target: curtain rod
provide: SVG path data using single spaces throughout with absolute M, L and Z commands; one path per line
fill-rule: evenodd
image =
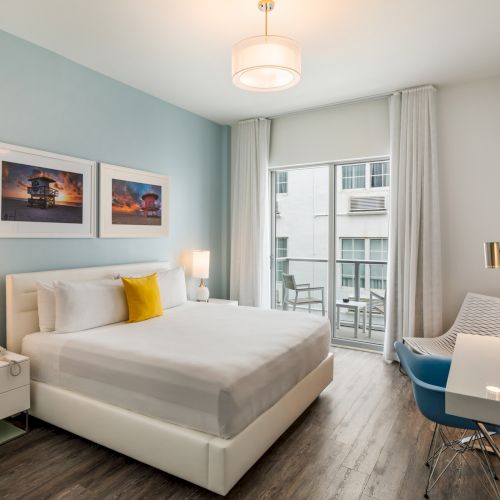
M 366 96 L 334 102 L 322 105 L 314 106 L 311 107 L 270 116 L 266 117 L 269 119 L 274 119 L 292 115 L 299 114 L 304 112 L 313 111 L 333 107 L 365 101 L 381 99 L 390 97 L 393 93 L 398 91 L 393 91 L 389 92 L 376 94 L 370 96 Z
M 414 90 L 422 88 L 429 87 L 436 89 L 436 86 L 432 84 L 425 84 L 412 87 L 404 88 L 373 95 L 339 101 L 322 105 L 314 106 L 297 110 L 265 117 L 272 120 L 273 119 L 300 114 L 306 112 L 329 108 L 366 101 L 388 98 L 397 93 L 399 93 L 405 90 Z M 235 123 L 241 123 L 255 119 L 256 117 L 239 120 Z
M 367 96 L 339 101 L 327 104 L 312 107 L 294 111 L 284 113 L 267 117 L 268 119 L 272 119 L 298 114 L 300 113 L 338 106 L 360 102 L 385 98 L 392 96 L 393 94 L 401 92 L 405 90 L 414 90 L 428 87 L 436 89 L 436 86 L 432 84 L 425 84 L 421 85 L 418 85 L 414 87 L 410 87 L 402 89 L 398 89 L 388 92 Z

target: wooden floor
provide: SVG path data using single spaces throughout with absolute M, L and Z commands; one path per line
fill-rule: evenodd
M 335 381 L 242 479 L 226 497 L 232 499 L 360 499 L 399 500 L 423 498 L 427 469 L 423 464 L 431 436 L 431 425 L 416 410 L 407 379 L 398 372 L 397 365 L 385 365 L 380 355 L 343 349 L 335 349 Z M 33 428 L 29 434 L 0 447 L 0 499 L 7 499 L 143 499 L 147 498 L 192 499 L 219 498 L 207 491 L 42 422 L 32 419 Z M 433 491 L 431 498 L 448 500 L 457 499 L 470 500 L 488 498 L 477 478 L 477 470 L 468 467 L 454 468 Z

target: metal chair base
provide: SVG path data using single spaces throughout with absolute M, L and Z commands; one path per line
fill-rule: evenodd
M 458 456 L 462 456 L 465 462 L 468 466 L 473 467 L 469 461 L 469 456 L 475 457 L 478 461 L 481 467 L 483 474 L 480 479 L 483 486 L 491 498 L 500 499 L 500 491 L 497 483 L 498 477 L 491 462 L 489 454 L 484 441 L 486 439 L 489 445 L 490 440 L 494 443 L 489 433 L 483 434 L 483 429 L 470 431 L 464 430 L 459 439 L 450 439 L 447 433 L 446 428 L 436 423 L 435 426 L 426 462 L 426 466 L 430 468 L 424 498 L 430 498 L 430 492 L 439 481 L 447 470 L 455 461 Z M 437 466 L 440 461 L 444 460 L 444 453 L 449 451 L 453 454 L 438 474 L 437 470 Z M 441 445 L 437 444 L 441 439 Z

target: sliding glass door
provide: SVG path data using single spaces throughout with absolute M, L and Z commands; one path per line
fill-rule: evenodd
M 330 165 L 274 171 L 272 175 L 273 195 L 272 205 L 274 209 L 272 216 L 273 234 L 272 238 L 273 246 L 271 262 L 272 276 L 272 307 L 287 310 L 306 311 L 312 314 L 328 314 L 328 266 L 329 244 L 329 189 Z
M 328 315 L 333 325 L 333 341 L 340 344 L 382 346 L 385 326 L 388 237 L 388 211 L 390 199 L 390 172 L 387 158 L 368 161 L 276 170 L 271 173 L 272 197 L 272 242 L 271 271 L 272 307 L 286 310 Z
M 357 342 L 382 345 L 385 327 L 387 263 L 388 249 L 390 179 L 389 160 L 377 160 L 335 165 L 335 169 L 336 269 L 335 267 L 336 311 L 335 338 Z

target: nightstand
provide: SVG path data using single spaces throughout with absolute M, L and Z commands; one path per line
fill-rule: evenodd
M 30 407 L 30 371 L 29 358 L 15 353 L 7 352 L 0 360 L 0 445 L 26 433 L 28 429 L 28 411 Z M 24 430 L 2 419 L 15 415 L 25 411 L 25 428 Z
M 209 298 L 208 303 L 209 304 L 216 304 L 234 306 L 239 306 L 238 301 L 234 300 L 223 299 L 215 298 Z

